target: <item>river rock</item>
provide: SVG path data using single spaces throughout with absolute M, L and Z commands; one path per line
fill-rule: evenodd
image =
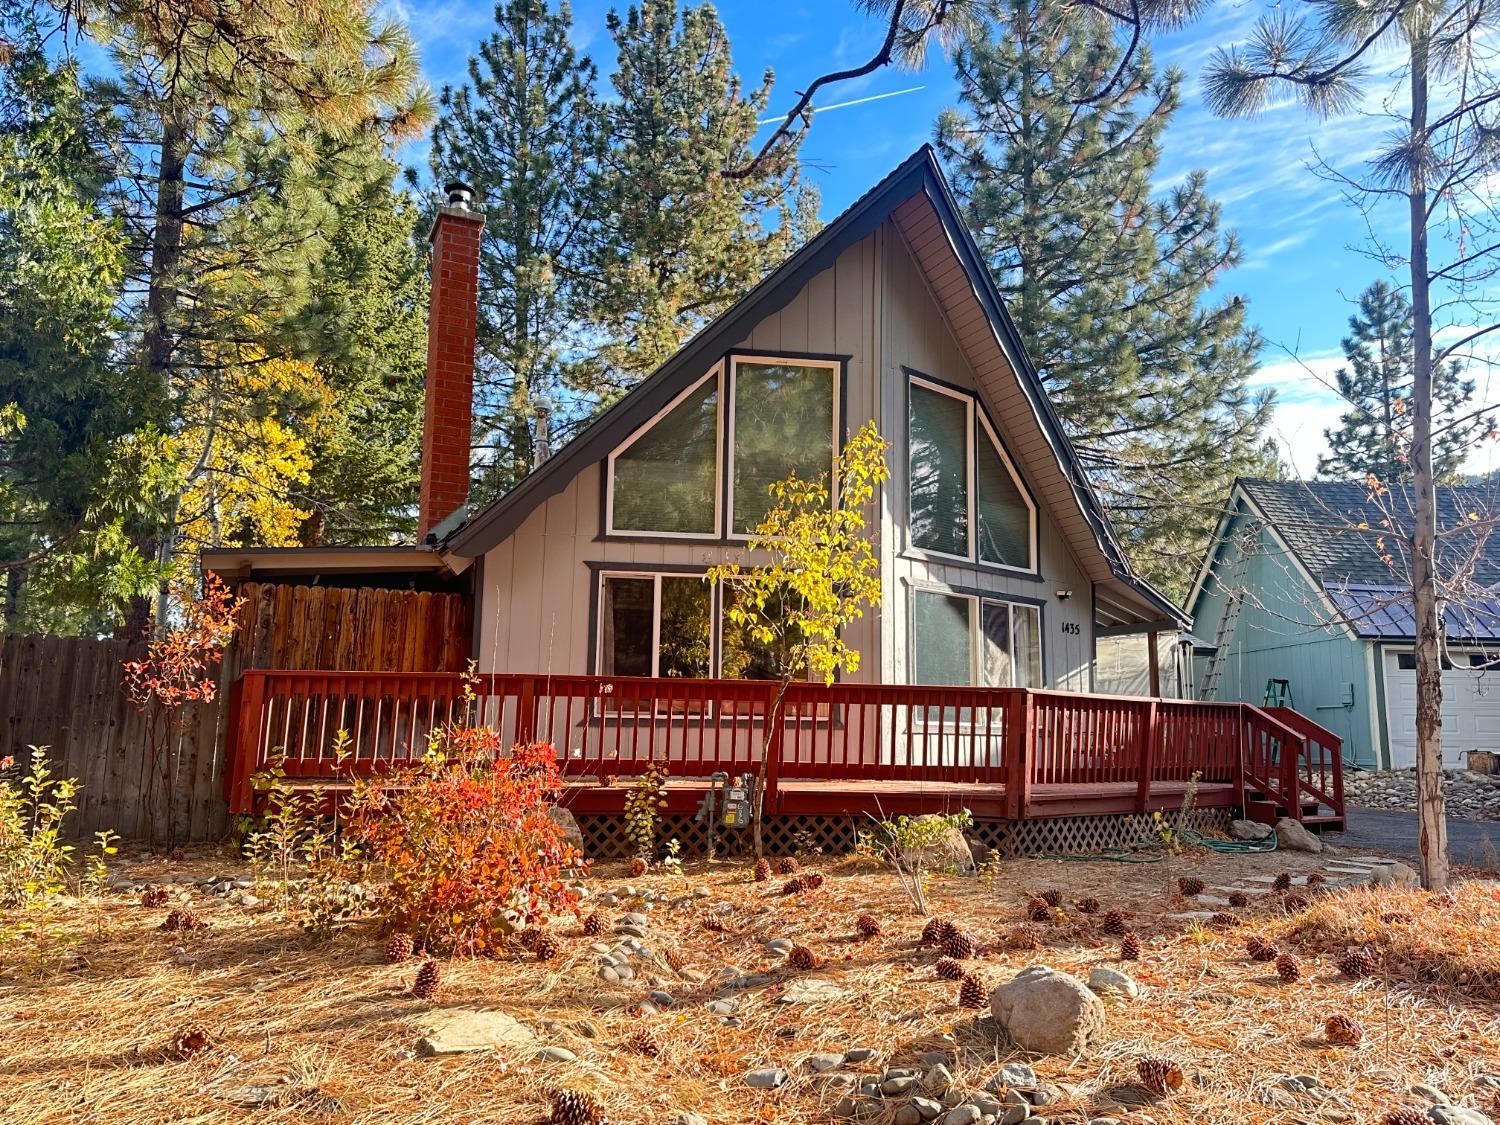
M 426 1013 L 420 1023 L 424 1034 L 417 1042 L 415 1050 L 418 1055 L 426 1057 L 474 1052 L 509 1046 L 525 1046 L 534 1041 L 533 1032 L 504 1012 L 463 1009 L 444 1009 Z

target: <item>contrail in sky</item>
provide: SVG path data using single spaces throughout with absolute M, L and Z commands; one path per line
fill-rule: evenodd
M 818 113 L 825 113 L 837 109 L 855 106 L 923 90 L 925 86 L 918 86 L 874 95 L 827 106 L 817 106 L 811 107 Z M 786 120 L 789 115 L 779 115 L 760 120 L 757 124 L 761 126 Z

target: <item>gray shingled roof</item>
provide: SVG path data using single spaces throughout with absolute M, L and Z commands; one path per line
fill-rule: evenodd
M 1375 498 L 1364 483 L 1243 479 L 1240 484 L 1317 582 L 1325 586 L 1369 585 L 1383 586 L 1404 581 L 1408 573 L 1404 548 L 1398 538 L 1410 530 L 1413 495 L 1408 486 L 1393 486 L 1382 498 Z M 1439 487 L 1437 493 L 1439 531 L 1463 527 L 1471 512 L 1478 515 L 1484 528 L 1500 513 L 1500 485 Z M 1460 555 L 1480 551 L 1469 581 L 1493 589 L 1500 584 L 1500 529 L 1489 533 L 1445 535 L 1439 547 L 1445 570 L 1451 574 Z M 1383 550 L 1378 541 L 1387 529 L 1382 520 L 1394 522 L 1397 536 L 1387 536 Z M 1382 552 L 1392 554 L 1394 567 L 1381 560 Z

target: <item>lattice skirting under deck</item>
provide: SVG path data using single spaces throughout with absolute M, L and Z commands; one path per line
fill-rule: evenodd
M 968 835 L 1006 857 L 1054 854 L 1085 854 L 1129 848 L 1150 838 L 1155 830 L 1150 816 L 1109 815 L 1054 818 L 1021 822 L 977 820 Z M 832 816 L 770 817 L 764 827 L 765 850 L 768 855 L 809 854 L 841 855 L 853 849 L 857 832 L 869 824 L 862 818 Z M 626 835 L 623 817 L 604 815 L 582 815 L 577 817 L 589 857 L 596 859 L 627 859 L 636 849 Z M 664 816 L 659 834 L 660 841 L 679 840 L 682 856 L 706 855 L 707 827 L 686 816 Z M 1226 809 L 1194 809 L 1188 814 L 1187 825 L 1200 831 L 1226 832 L 1230 817 Z M 752 851 L 752 833 L 748 831 L 719 831 L 715 844 L 719 855 L 743 855 Z M 1175 824 L 1177 813 L 1168 818 Z

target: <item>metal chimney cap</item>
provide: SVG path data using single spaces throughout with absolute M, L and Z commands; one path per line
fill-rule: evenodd
M 475 193 L 473 188 L 468 184 L 459 180 L 453 180 L 445 183 L 443 187 L 447 204 L 460 207 L 467 208 L 472 201 Z

